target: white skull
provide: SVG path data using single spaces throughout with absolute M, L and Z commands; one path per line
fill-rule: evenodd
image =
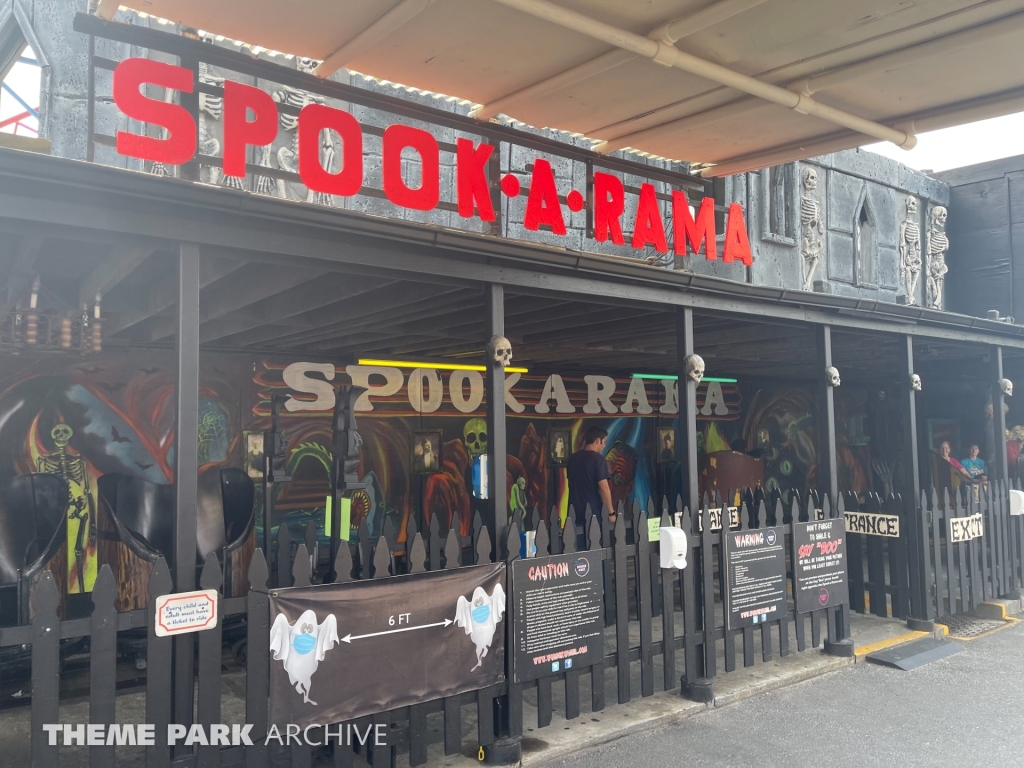
M 510 341 L 505 336 L 493 336 L 488 345 L 488 352 L 489 356 L 493 362 L 502 368 L 506 368 L 511 362 L 513 355 Z
M 911 216 L 917 214 L 917 202 L 916 198 L 912 197 L 908 197 L 906 203 L 907 214 Z
M 838 370 L 832 366 L 828 366 L 826 369 L 826 374 L 828 386 L 835 388 L 840 386 L 840 375 Z
M 931 210 L 932 228 L 938 230 L 944 230 L 947 217 L 947 209 L 943 206 L 936 206 Z
M 1012 397 L 1013 387 L 1013 382 L 1006 378 L 1000 378 L 998 382 L 1000 389 L 1003 395 L 1007 396 Z
M 703 358 L 698 355 L 694 354 L 685 357 L 685 370 L 686 376 L 696 384 L 700 383 L 704 375 L 705 365 Z
M 803 185 L 805 190 L 810 191 L 815 190 L 817 186 L 817 172 L 815 168 L 811 167 L 804 167 L 802 175 Z
M 297 69 L 302 72 L 308 73 L 312 73 L 320 63 L 318 60 L 304 57 L 298 57 L 296 61 Z
M 910 385 L 912 391 L 922 391 L 922 381 L 920 376 L 916 373 L 910 375 Z

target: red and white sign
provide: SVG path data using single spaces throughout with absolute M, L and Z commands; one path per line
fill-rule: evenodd
M 159 637 L 163 637 L 211 629 L 217 627 L 218 605 L 218 590 L 210 589 L 181 593 L 174 593 L 161 596 L 156 599 L 155 622 L 155 634 Z
M 140 90 L 146 83 L 187 94 L 195 91 L 195 75 L 187 68 L 143 58 L 128 58 L 116 67 L 113 77 L 113 100 L 128 118 L 164 128 L 165 139 L 118 130 L 115 143 L 118 154 L 168 165 L 189 163 L 196 156 L 198 137 L 196 122 L 184 106 L 145 96 Z M 299 175 L 304 185 L 314 192 L 344 197 L 359 194 L 363 184 L 363 131 L 357 120 L 348 112 L 321 104 L 310 104 L 300 109 L 297 131 Z M 440 203 L 440 150 L 437 140 L 429 131 L 395 123 L 384 130 L 382 145 L 382 188 L 387 199 L 396 206 L 427 212 Z M 247 147 L 264 147 L 276 141 L 279 127 L 277 104 L 268 92 L 256 87 L 225 79 L 223 90 L 223 174 L 230 177 L 245 178 Z M 496 147 L 458 137 L 456 144 L 456 190 L 459 216 L 491 222 L 496 218 L 485 167 Z M 698 253 L 703 244 L 707 260 L 718 260 L 714 200 L 704 197 L 694 216 L 685 192 L 672 191 L 671 225 L 672 249 L 679 257 Z M 543 225 L 556 235 L 565 235 L 567 230 L 554 174 L 549 161 L 538 157 L 533 163 L 524 215 L 524 227 L 535 232 Z M 625 188 L 616 175 L 594 171 L 591 209 L 595 240 L 624 246 Z M 631 248 L 651 247 L 664 254 L 670 249 L 655 186 L 643 182 L 637 199 Z M 753 261 L 741 205 L 729 205 L 721 260 L 751 265 Z M 332 130 L 342 142 L 341 169 L 336 173 L 322 167 L 319 148 L 322 131 Z M 421 182 L 418 188 L 408 186 L 402 176 L 402 152 L 409 148 L 421 158 Z M 500 181 L 501 192 L 512 199 L 520 194 L 522 184 L 517 176 L 507 172 Z M 568 190 L 565 205 L 576 213 L 588 204 L 580 190 Z

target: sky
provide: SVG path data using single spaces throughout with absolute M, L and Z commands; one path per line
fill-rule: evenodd
M 890 143 L 871 144 L 863 148 L 891 158 L 917 170 L 941 171 L 1017 155 L 1024 154 L 1024 112 L 982 121 L 918 135 L 918 145 L 908 152 Z
M 17 63 L 3 82 L 12 89 L 33 108 L 39 108 L 39 68 L 28 64 Z M 26 111 L 6 90 L 0 90 L 0 123 Z M 36 135 L 33 131 L 38 128 L 36 118 L 29 117 L 22 121 L 27 126 L 33 130 L 18 127 L 17 134 L 33 137 Z M 0 131 L 11 133 L 15 131 L 15 125 L 11 124 L 0 129 Z

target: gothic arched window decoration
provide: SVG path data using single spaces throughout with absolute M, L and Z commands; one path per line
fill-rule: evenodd
M 867 196 L 865 188 L 862 192 L 853 226 L 855 265 L 855 280 L 858 285 L 873 286 L 877 284 L 878 251 L 876 229 L 876 220 Z

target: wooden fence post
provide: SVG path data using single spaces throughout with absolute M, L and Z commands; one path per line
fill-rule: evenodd
M 35 614 L 31 623 L 32 630 L 31 671 L 32 685 L 31 718 L 31 768 L 59 768 L 59 755 L 58 746 L 49 746 L 47 733 L 43 729 L 44 724 L 59 723 L 59 688 L 60 684 L 59 621 L 57 613 L 60 597 L 51 571 L 43 571 L 32 594 L 31 604 Z
M 116 687 L 117 633 L 117 614 L 115 605 L 116 587 L 113 574 L 108 564 L 103 564 L 94 585 L 91 596 L 94 608 L 90 621 L 90 690 L 89 723 L 109 725 L 117 722 L 115 702 Z M 90 768 L 112 768 L 115 764 L 115 745 L 89 747 Z
M 267 764 L 267 753 L 265 739 L 268 723 L 269 679 L 269 597 L 267 591 L 269 571 L 262 549 L 256 549 L 252 558 L 247 578 L 251 587 L 246 599 L 247 615 L 246 665 L 246 722 L 253 725 L 251 738 L 254 745 L 245 749 L 246 768 L 264 768 Z
M 149 602 L 147 610 L 148 635 L 147 648 L 146 709 L 146 722 L 155 726 L 155 744 L 146 748 L 146 768 L 165 768 L 170 765 L 170 752 L 165 739 L 160 738 L 161 734 L 166 735 L 168 725 L 171 721 L 171 704 L 170 695 L 172 680 L 172 667 L 171 663 L 173 646 L 171 637 L 157 637 L 155 633 L 155 618 L 156 598 L 171 592 L 172 586 L 170 572 L 162 556 L 157 561 L 151 573 L 149 583 Z

